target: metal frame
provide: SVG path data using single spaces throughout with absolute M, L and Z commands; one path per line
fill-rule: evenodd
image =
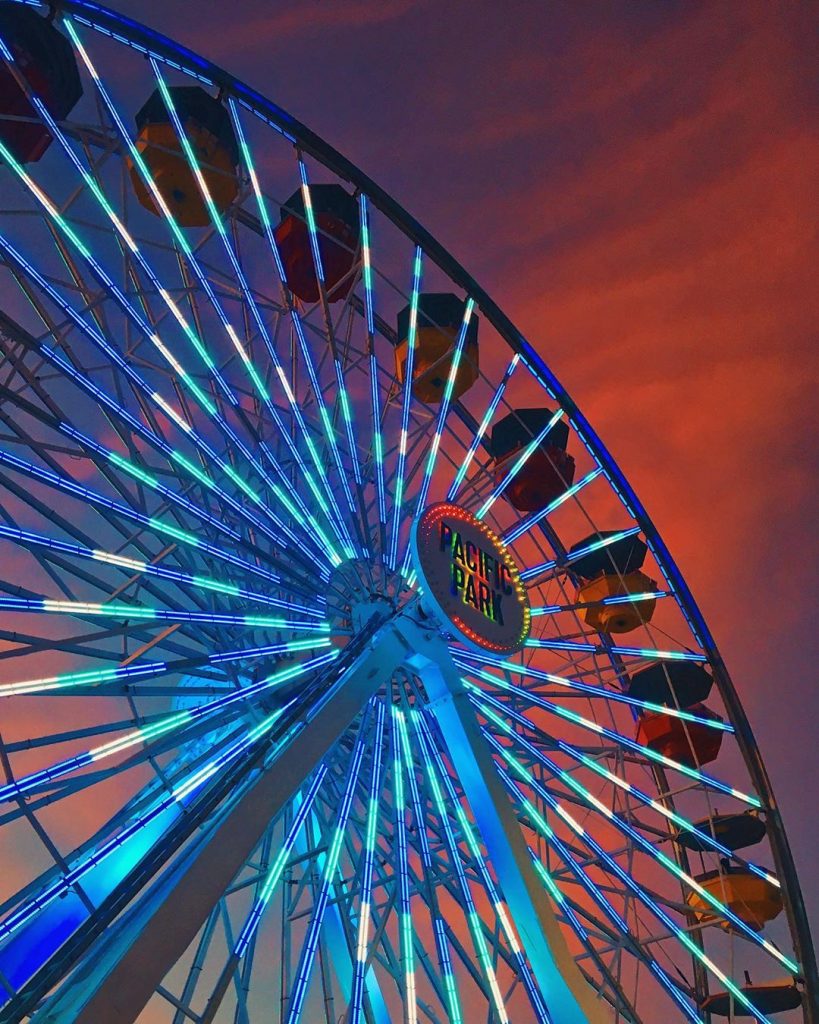
M 432 698 L 440 727 L 437 740 L 447 752 L 457 777 L 450 778 L 442 763 L 440 782 L 452 796 L 469 801 L 504 897 L 509 903 L 527 955 L 514 961 L 514 937 L 504 930 L 502 918 L 495 921 L 494 933 L 486 922 L 470 929 L 479 961 L 480 949 L 492 949 L 495 967 L 483 963 L 485 978 L 471 966 L 458 934 L 443 924 L 432 879 L 462 901 L 471 899 L 467 890 L 480 877 L 484 892 L 494 892 L 494 882 L 475 853 L 458 869 L 461 854 L 442 817 L 437 821 L 423 807 L 433 807 L 436 783 L 434 766 L 409 761 L 403 769 L 400 732 L 393 731 L 394 750 L 393 782 L 406 771 L 412 798 L 395 818 L 395 834 L 407 847 L 398 868 L 412 889 L 395 890 L 395 879 L 375 870 L 375 884 L 384 900 L 380 909 L 373 907 L 371 920 L 379 931 L 371 954 L 377 958 L 379 969 L 393 975 L 402 995 L 405 1018 L 411 1024 L 421 1012 L 431 1020 L 437 1019 L 435 1010 L 413 990 L 412 968 L 417 954 L 425 977 L 441 1006 L 450 1000 L 450 1013 L 456 1013 L 456 987 L 447 966 L 450 949 L 460 958 L 460 967 L 482 986 L 498 1018 L 503 1019 L 502 1003 L 499 1003 L 495 969 L 509 969 L 526 986 L 535 1014 L 546 1013 L 538 1008 L 536 989 L 527 981 L 527 959 L 542 992 L 549 991 L 549 1011 L 553 1020 L 597 1019 L 601 1004 L 585 1002 L 586 981 L 597 971 L 606 979 L 607 997 L 616 1008 L 616 1012 L 628 1017 L 627 996 L 618 988 L 617 969 L 609 969 L 605 941 L 618 963 L 624 952 L 648 951 L 662 936 L 648 936 L 646 946 L 630 936 L 619 935 L 591 913 L 583 900 L 570 898 L 571 885 L 579 885 L 578 878 L 601 881 L 601 872 L 613 870 L 606 849 L 566 845 L 566 838 L 547 841 L 541 852 L 547 864 L 529 855 L 517 821 L 521 821 L 528 835 L 538 831 L 533 828 L 533 812 L 514 806 L 495 767 L 503 760 L 503 746 L 491 748 L 489 722 L 482 728 L 460 677 L 462 671 L 473 686 L 511 677 L 492 675 L 506 669 L 481 669 L 474 662 L 462 661 L 463 652 L 455 648 L 455 663 L 436 640 L 438 650 L 432 659 L 416 652 L 427 645 L 411 621 L 410 606 L 400 615 L 403 625 L 382 628 L 403 635 L 401 651 L 386 659 L 384 654 L 360 655 L 366 664 L 379 667 L 379 681 L 365 683 L 353 672 L 352 685 L 334 690 L 336 697 L 314 719 L 328 726 L 323 729 L 307 725 L 296 742 L 296 750 L 309 750 L 304 737 L 321 734 L 321 756 L 335 745 L 332 757 L 339 765 L 348 756 L 339 743 L 377 685 L 382 687 L 384 699 L 397 701 L 411 717 L 416 703 Z M 89 992 L 90 986 L 82 965 L 38 1013 L 37 1020 L 99 1019 L 101 1002 L 114 988 L 123 1005 L 120 1019 L 125 1020 L 156 991 L 175 1007 L 175 1019 L 195 1018 L 190 1008 L 195 984 L 191 973 L 180 1000 L 161 984 L 165 968 L 177 959 L 204 925 L 196 960 L 201 968 L 221 914 L 226 934 L 232 943 L 228 892 L 254 885 L 258 894 L 263 888 L 252 858 L 258 857 L 260 864 L 270 864 L 271 844 L 274 842 L 269 819 L 260 816 L 252 830 L 244 819 L 245 809 L 253 805 L 254 793 L 264 793 L 264 780 L 271 778 L 269 769 L 253 787 L 249 775 L 256 761 L 241 747 L 242 763 L 231 763 L 220 783 L 197 797 L 180 823 L 169 832 L 163 850 L 156 850 L 98 905 L 78 886 L 79 898 L 86 899 L 90 916 L 87 925 L 7 1006 L 0 1019 L 15 1019 L 7 1014 L 34 1008 L 38 1000 L 74 964 L 84 964 L 108 978 L 100 980 L 99 997 Z M 271 465 L 280 465 L 275 483 L 347 553 L 356 542 L 366 547 L 372 522 L 377 518 L 381 530 L 380 551 L 385 552 L 388 535 L 396 556 L 391 559 L 393 566 L 408 565 L 402 561 L 398 542 L 399 510 L 396 508 L 392 531 L 381 513 L 376 517 L 376 494 L 367 501 L 358 462 L 353 428 L 349 418 L 346 424 L 346 457 L 356 477 L 355 495 L 346 487 L 344 455 L 339 447 L 335 433 L 342 437 L 343 416 L 339 421 L 346 387 L 345 376 L 367 360 L 366 350 L 351 348 L 342 340 L 345 322 L 367 315 L 371 356 L 374 333 L 395 344 L 394 332 L 373 314 L 368 286 L 364 306 L 354 294 L 334 322 L 323 290 L 320 304 L 303 316 L 285 292 L 280 303 L 255 293 L 243 275 L 239 235 L 233 222 L 230 235 L 221 229 L 217 218 L 194 252 L 177 236 L 181 277 L 185 282 L 184 301 L 187 303 L 194 333 L 202 336 L 214 310 L 218 313 L 224 301 L 213 294 L 211 280 L 240 301 L 244 312 L 241 342 L 249 352 L 266 351 L 272 358 L 269 374 L 278 366 L 274 338 L 278 338 L 280 326 L 289 322 L 293 352 L 293 381 L 299 369 L 307 369 L 309 380 L 302 389 L 304 399 L 301 405 L 291 402 L 293 420 L 291 436 L 274 404 L 264 398 L 265 382 L 257 381 L 254 411 L 240 413 L 244 430 L 263 446 L 263 417 L 268 414 L 278 424 L 276 447 L 265 466 L 248 460 L 254 474 L 266 482 Z M 342 580 L 331 566 L 313 569 L 310 557 L 301 558 L 296 537 L 308 537 L 306 532 L 299 534 L 295 519 L 275 519 L 267 506 L 259 512 L 241 507 L 227 521 L 209 514 L 191 484 L 178 472 L 171 487 L 145 478 L 151 464 L 143 459 L 138 444 L 147 441 L 156 451 L 166 454 L 166 435 L 159 419 L 162 409 L 153 408 L 136 390 L 143 420 L 137 433 L 119 391 L 107 396 L 107 417 L 132 460 L 130 476 L 123 475 L 120 463 L 110 464 L 111 453 L 94 437 L 79 433 L 75 427 L 66 432 L 59 404 L 53 402 L 49 387 L 38 379 L 38 370 L 50 359 L 36 340 L 4 316 L 6 336 L 12 335 L 19 348 L 8 347 L 9 378 L 1 383 L 3 400 L 22 414 L 20 422 L 6 415 L 11 436 L 34 453 L 40 462 L 24 467 L 18 460 L 6 458 L 2 482 L 16 499 L 26 493 L 15 474 L 25 473 L 36 480 L 46 481 L 42 466 L 58 474 L 64 454 L 79 451 L 122 500 L 117 506 L 97 502 L 107 527 L 122 537 L 124 544 L 134 540 L 147 565 L 124 580 L 119 592 L 143 592 L 167 603 L 162 576 L 153 576 L 150 571 L 162 572 L 165 552 L 153 554 L 143 540 L 148 514 L 169 514 L 180 530 L 190 523 L 191 514 L 202 524 L 200 547 L 207 541 L 210 566 L 220 549 L 210 541 L 230 529 L 251 529 L 243 538 L 243 549 L 249 551 L 256 561 L 244 560 L 237 575 L 256 573 L 247 580 L 278 572 L 276 589 L 259 581 L 257 598 L 277 595 L 280 603 L 311 590 L 318 581 L 326 589 L 332 614 L 367 616 L 372 609 L 359 593 L 350 601 L 348 589 L 351 575 Z M 461 267 L 404 211 L 355 168 L 305 128 L 260 96 L 206 61 L 145 28 L 83 0 L 64 0 L 59 9 L 127 44 L 146 51 L 174 67 L 182 67 L 223 89 L 231 98 L 231 113 L 239 126 L 239 108 L 247 110 L 285 134 L 296 146 L 303 189 L 309 195 L 305 156 L 314 157 L 343 180 L 351 181 L 361 194 L 364 211 L 369 204 L 417 247 L 412 286 L 407 296 L 416 305 L 420 286 L 420 256 L 462 288 L 480 315 L 510 347 L 544 389 L 557 403 L 592 458 L 596 468 L 572 489 L 572 495 L 602 473 L 645 538 L 702 651 L 695 656 L 710 663 L 755 790 L 762 797 L 776 866 L 782 881 L 797 956 L 807 985 L 805 1021 L 816 1024 L 815 1006 L 811 997 L 819 989 L 811 940 L 790 853 L 765 772 L 742 709 L 718 653 L 684 582 L 641 505 L 585 419 L 529 344 Z M 85 653 L 93 635 L 102 640 L 97 657 L 119 661 L 119 667 L 106 674 L 104 669 L 82 690 L 81 686 L 72 692 L 104 692 L 126 696 L 136 720 L 139 700 L 148 694 L 173 694 L 173 688 L 127 676 L 144 670 L 139 659 L 154 647 L 175 655 L 177 669 L 198 677 L 197 685 L 186 690 L 191 696 L 216 697 L 219 701 L 230 694 L 230 687 L 247 687 L 242 675 L 255 654 L 251 648 L 235 652 L 238 671 L 231 668 L 221 653 L 216 661 L 201 646 L 218 643 L 225 630 L 208 629 L 204 619 L 214 607 L 205 594 L 190 593 L 202 624 L 194 628 L 186 624 L 182 609 L 164 608 L 174 625 L 158 635 L 130 624 L 96 634 L 87 633 L 62 642 L 65 652 Z M 426 447 L 432 418 L 416 404 L 412 408 L 411 387 L 404 386 L 403 394 L 397 392 L 383 403 L 388 413 L 391 408 L 401 410 L 403 434 L 400 441 L 386 448 L 385 457 L 399 462 L 399 488 L 418 486 L 425 492 L 438 449 L 430 456 Z M 604 635 L 591 644 L 583 638 L 560 637 L 574 680 L 594 680 L 615 700 L 614 686 L 626 676 L 633 663 L 631 659 L 647 653 L 648 656 L 663 657 L 663 652 L 615 645 Z M 70 562 L 82 548 L 87 552 L 94 547 L 91 537 L 57 511 L 53 520 L 66 535 L 76 538 L 76 550 L 60 552 L 41 539 L 25 539 L 38 563 L 70 602 L 73 585 L 89 584 L 103 589 L 100 578 Z M 223 830 L 241 821 L 242 827 L 235 826 L 241 839 L 221 877 L 215 875 L 191 903 L 198 911 L 187 930 L 176 927 L 174 951 L 165 950 L 153 937 L 161 919 L 179 923 L 177 897 L 170 894 L 183 892 L 187 879 L 210 874 L 209 868 L 219 862 L 217 841 Z M 549 734 L 527 733 L 529 740 L 510 735 L 533 781 L 528 784 L 540 808 L 583 806 L 583 799 L 555 782 L 559 769 L 554 768 L 551 784 L 543 788 L 543 766 L 555 747 Z M 113 289 L 103 270 L 92 269 L 90 276 L 79 255 L 59 234 L 61 228 L 47 225 L 75 285 L 103 338 L 109 331 L 107 319 L 113 308 L 100 298 Z M 423 894 L 436 933 L 437 968 L 427 959 L 419 939 L 403 937 L 398 951 L 392 950 L 385 930 L 393 902 L 400 896 L 405 919 L 410 891 L 414 900 Z M 110 777 L 114 768 L 76 780 L 71 778 L 50 788 L 36 781 L 27 782 L 34 797 L 20 798 L 18 808 L 0 822 L 27 819 L 54 856 L 55 868 L 48 877 L 56 877 L 56 867 L 68 868 L 44 833 L 35 815 L 49 800 L 80 791 L 100 778 Z M 119 298 L 130 351 L 152 373 L 161 365 L 156 354 L 147 355 L 147 344 L 152 333 L 167 322 L 171 306 L 159 315 L 152 310 L 149 298 L 140 314 L 129 308 L 129 299 Z M 546 510 L 514 530 L 528 531 L 525 541 L 542 550 L 547 580 L 553 567 L 565 570 L 566 550 L 546 516 Z M 335 936 L 321 931 L 317 953 L 327 1012 L 334 1002 L 329 964 L 330 950 L 352 949 L 350 931 L 331 899 L 330 921 L 335 921 Z M 486 444 L 484 434 L 516 364 L 514 359 L 502 380 L 480 426 L 461 402 L 452 403 L 453 415 L 473 440 L 463 463 L 464 470 Z M 5 248 L 6 260 L 47 328 L 58 339 L 65 332 L 38 293 L 48 283 L 31 277 L 31 270 Z M 320 925 L 329 895 L 324 881 L 314 871 L 300 875 L 292 913 L 317 913 Z M 687 915 L 697 979 L 696 993 L 705 992 L 702 929 L 681 899 L 676 906 L 667 895 L 662 905 L 650 904 L 652 912 L 661 916 L 671 909 Z M 242 985 L 249 984 L 251 960 L 240 968 L 237 961 L 223 974 L 224 986 L 214 991 L 205 1019 L 212 1019 L 231 981 L 236 992 L 238 1018 L 248 1013 Z M 175 777 L 173 768 L 160 763 L 165 751 L 173 749 L 172 737 L 165 743 L 156 743 L 144 754 L 134 754 L 129 764 L 150 763 L 164 787 L 184 785 L 173 778 L 182 778 L 190 766 L 183 766 Z M 662 768 L 656 767 L 656 778 L 669 830 L 655 832 L 662 842 L 675 834 L 670 822 L 678 820 L 678 797 L 685 803 L 686 789 L 670 792 Z M 286 780 L 284 774 L 275 780 L 276 810 L 284 808 L 289 796 L 297 796 L 321 757 L 312 757 L 306 768 Z M 316 834 L 301 850 L 311 846 L 314 866 L 326 855 L 315 845 L 320 835 L 333 837 L 332 815 L 312 812 L 309 829 Z M 495 696 L 502 696 L 508 722 L 517 722 L 516 728 L 528 729 L 523 697 L 496 687 Z M 496 494 L 486 489 L 485 474 L 475 473 L 462 488 L 462 500 L 480 501 L 487 510 Z M 139 256 L 125 253 L 125 262 L 137 294 L 151 281 L 151 265 Z M 358 818 L 360 795 L 352 794 L 350 836 L 345 841 L 343 857 L 352 857 L 356 844 L 363 849 L 364 837 Z M 102 962 L 92 953 L 103 922 L 117 920 L 118 948 L 114 943 Z M 262 733 L 253 758 L 262 757 L 271 737 L 280 737 L 286 724 L 302 728 L 306 703 L 268 734 Z M 175 546 L 176 584 L 185 583 L 185 572 L 190 579 L 199 562 L 183 545 Z M 242 462 L 225 432 L 223 449 L 207 457 L 223 471 Z M 323 436 L 323 457 L 314 452 L 313 467 L 301 462 L 299 437 Z M 316 500 L 324 495 L 331 503 L 324 512 L 308 510 L 301 499 L 301 484 L 315 473 L 311 487 Z M 33 589 L 18 589 L 15 610 L 35 610 L 47 597 Z M 234 376 L 230 361 L 213 370 L 213 396 L 230 389 L 226 378 Z M 573 934 L 585 949 L 573 962 L 559 952 L 564 933 Z M 82 364 L 54 364 L 91 394 L 91 379 L 83 376 Z M 408 630 L 416 653 L 407 664 L 414 666 L 422 683 L 400 673 L 393 678 L 399 665 L 405 664 Z M 609 733 L 615 751 L 621 745 L 618 763 L 625 778 L 631 749 L 617 732 Z M 168 867 L 150 892 L 131 911 L 124 911 L 128 902 L 165 865 Z M 335 370 L 336 399 L 330 412 L 318 382 Z M 241 223 L 260 237 L 265 237 L 264 210 L 260 207 L 260 221 L 241 209 Z M 139 973 L 127 969 L 135 961 L 145 970 L 134 994 L 116 980 Z M 670 992 L 675 987 L 656 960 L 647 954 L 646 965 Z M 219 269 L 208 247 L 221 245 L 234 271 Z M 264 700 L 248 702 L 249 722 L 264 723 Z M 312 366 L 310 353 L 311 338 L 327 339 L 329 345 Z M 30 652 L 42 651 L 45 638 L 16 633 Z M 256 540 L 264 535 L 280 544 L 284 558 L 271 558 L 271 550 Z M 579 633 L 584 632 L 577 615 L 582 609 L 564 597 L 558 608 L 574 614 Z M 122 658 L 115 659 L 104 643 L 122 634 Z M 605 884 L 588 890 L 606 915 Z M 182 735 L 190 742 L 208 731 L 205 725 L 190 725 Z M 693 785 L 705 790 L 720 783 L 697 771 Z M 11 775 L 10 749 L 1 749 L 9 787 L 18 785 Z M 375 413 L 379 415 L 379 368 L 372 368 Z M 445 428 L 448 409 L 446 402 L 436 418 L 436 440 Z M 135 800 L 129 813 L 140 814 L 152 796 L 150 791 Z M 372 586 L 374 574 L 369 567 L 351 570 L 364 588 L 366 574 Z M 406 832 L 404 819 L 414 820 L 425 837 L 422 841 Z M 355 639 L 343 654 L 338 665 L 347 664 L 355 656 Z M 327 724 L 330 707 L 347 709 L 338 721 Z M 679 857 L 683 893 L 689 885 L 684 857 Z M 352 518 L 353 533 L 348 532 L 341 509 L 347 504 Z M 189 401 L 175 379 L 176 396 L 184 411 Z M 263 315 L 273 308 L 275 321 L 271 337 Z M 333 491 L 339 483 L 345 483 L 345 495 L 338 506 Z M 30 506 L 44 513 L 46 506 L 32 495 L 26 496 Z M 128 510 L 138 510 L 137 527 L 127 527 Z M 557 911 L 550 910 L 540 881 L 546 884 Z M 253 387 L 239 388 L 235 393 L 248 400 L 254 394 Z M 112 142 L 103 140 L 102 162 L 112 152 Z M 84 615 L 87 622 L 95 623 L 100 613 L 92 608 Z M 209 820 L 212 828 L 193 839 L 196 822 L 204 829 Z M 235 728 L 240 718 L 223 715 L 227 728 Z M 334 900 L 346 891 L 342 883 L 333 883 Z M 311 226 L 313 251 L 320 264 L 315 228 Z M 15 525 L 7 512 L 7 537 L 13 538 Z M 163 71 L 152 55 L 152 68 L 160 82 Z M 628 802 L 624 825 L 637 818 Z M 298 862 L 282 866 L 288 872 L 299 874 Z M 303 985 L 301 967 L 296 967 L 295 987 Z M 559 878 L 563 888 L 548 887 L 548 878 Z M 420 858 L 425 868 L 418 875 L 412 858 Z M 317 695 L 315 681 L 310 681 L 304 693 Z M 469 830 L 468 822 L 460 820 L 465 842 Z M 342 633 L 350 629 L 336 618 L 336 628 Z M 438 841 L 434 857 L 426 838 Z M 338 478 L 332 486 L 323 465 Z M 312 911 L 295 908 L 312 900 Z M 285 910 L 283 909 L 283 946 L 286 948 Z M 374 960 L 367 972 L 367 979 L 374 979 Z M 440 458 L 451 463 L 452 455 L 447 449 Z M 244 870 L 253 881 L 237 881 Z M 75 1002 L 88 1003 L 87 1010 L 79 1011 Z M 679 1007 L 688 1012 L 680 989 Z M 584 684 L 590 700 L 594 696 L 591 685 Z M 198 756 L 193 765 L 205 764 L 205 756 Z M 38 425 L 37 436 L 29 429 L 29 422 Z M 151 953 L 147 958 L 139 953 L 142 945 Z M 86 144 L 88 164 L 96 168 Z M 564 990 L 556 1003 L 555 986 Z M 163 500 L 160 506 L 151 495 L 158 494 Z M 598 659 L 603 658 L 608 666 L 602 670 Z M 281 998 L 285 1008 L 284 974 Z M 372 1020 L 368 1005 L 361 1009 Z M 85 989 L 83 996 L 75 997 L 78 990 Z M 634 896 L 625 896 L 625 907 Z M 200 301 L 203 289 L 208 301 Z M 90 839 L 85 850 L 94 849 Z

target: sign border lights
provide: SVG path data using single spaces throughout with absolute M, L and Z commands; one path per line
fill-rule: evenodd
M 512 654 L 523 648 L 531 630 L 531 612 L 527 593 L 518 568 L 503 540 L 488 526 L 463 507 L 451 502 L 439 502 L 428 506 L 413 523 L 411 539 L 412 552 L 423 601 L 442 623 L 451 627 L 457 638 L 472 647 L 497 653 Z M 478 534 L 489 552 L 481 551 L 480 558 L 488 554 L 506 569 L 506 581 L 512 590 L 503 594 L 512 600 L 515 612 L 523 620 L 518 634 L 507 642 L 502 642 L 480 631 L 476 624 L 480 619 L 480 613 L 465 619 L 453 609 L 454 591 L 450 582 L 443 588 L 441 575 L 429 576 L 430 560 L 442 552 L 440 526 L 445 518 Z M 451 552 L 448 557 L 453 571 L 455 563 Z M 487 623 L 494 621 L 487 616 Z M 448 574 L 446 578 L 451 581 L 452 576 Z

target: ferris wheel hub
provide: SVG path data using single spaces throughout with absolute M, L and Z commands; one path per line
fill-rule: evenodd
M 428 506 L 413 525 L 411 544 L 424 607 L 446 630 L 468 645 L 500 654 L 511 654 L 523 648 L 531 627 L 531 613 L 528 599 L 517 564 L 499 536 L 469 510 L 450 502 L 442 502 Z

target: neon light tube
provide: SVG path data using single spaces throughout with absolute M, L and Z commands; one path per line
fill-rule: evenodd
M 503 542 L 508 546 L 574 496 L 581 490 L 599 476 L 602 472 L 601 468 L 596 468 L 587 474 L 542 509 L 522 521 L 516 526 L 503 535 Z M 521 577 L 525 578 L 522 572 Z
M 344 833 L 346 829 L 363 758 L 366 732 L 362 723 L 353 753 L 337 821 L 326 857 L 319 890 L 305 936 L 299 966 L 289 1002 L 287 1023 L 298 1024 L 307 992 L 309 977 L 318 947 L 319 934 L 329 898 L 330 886 L 338 865 Z
M 407 449 L 410 409 L 412 401 L 414 366 L 419 298 L 422 270 L 422 250 L 418 245 L 415 250 L 407 348 L 407 356 L 404 367 L 403 400 L 397 469 L 393 502 L 393 521 L 388 564 L 392 571 L 396 568 L 404 489 L 404 478 Z
M 447 501 L 453 501 L 459 489 L 500 402 L 510 379 L 521 358 L 517 352 L 510 362 L 493 396 L 453 482 L 447 494 Z
M 540 432 L 526 447 L 516 460 L 511 468 L 502 481 L 493 491 L 480 508 L 476 515 L 477 519 L 482 520 L 500 495 L 518 474 L 532 455 L 543 442 L 548 434 L 564 414 L 562 409 L 558 408 L 546 425 Z

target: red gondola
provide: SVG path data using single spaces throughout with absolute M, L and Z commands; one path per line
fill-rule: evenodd
M 573 481 L 575 469 L 574 459 L 566 451 L 569 433 L 568 423 L 559 420 L 551 429 L 504 490 L 504 494 L 516 510 L 527 512 L 538 511 L 566 491 Z M 495 487 L 499 486 L 509 474 L 517 459 L 528 445 L 543 432 L 553 415 L 553 411 L 545 408 L 525 408 L 516 410 L 500 420 L 492 429 L 491 446 Z
M 64 120 L 82 96 L 82 87 L 73 51 L 68 41 L 51 22 L 29 8 L 17 3 L 1 3 L 0 8 L 0 31 L 14 58 L 15 66 L 33 92 L 43 103 L 51 116 L 57 121 Z M 42 157 L 53 139 L 8 66 L 0 62 L 0 137 L 16 159 L 23 163 L 36 162 Z
M 316 226 L 326 297 L 331 303 L 345 298 L 353 281 L 348 279 L 346 288 L 341 283 L 350 273 L 355 262 L 359 242 L 360 222 L 357 201 L 338 184 L 319 184 L 310 187 L 310 199 Z M 280 223 L 273 232 L 285 271 L 287 287 L 304 303 L 315 303 L 320 299 L 320 293 L 302 192 L 298 189 L 285 203 L 281 209 Z
M 644 712 L 639 716 L 636 740 L 648 748 L 689 767 L 698 767 L 715 760 L 719 753 L 724 733 L 722 729 L 695 722 L 685 721 L 661 712 Z M 722 722 L 721 717 L 703 705 L 693 705 L 690 710 L 699 717 Z

